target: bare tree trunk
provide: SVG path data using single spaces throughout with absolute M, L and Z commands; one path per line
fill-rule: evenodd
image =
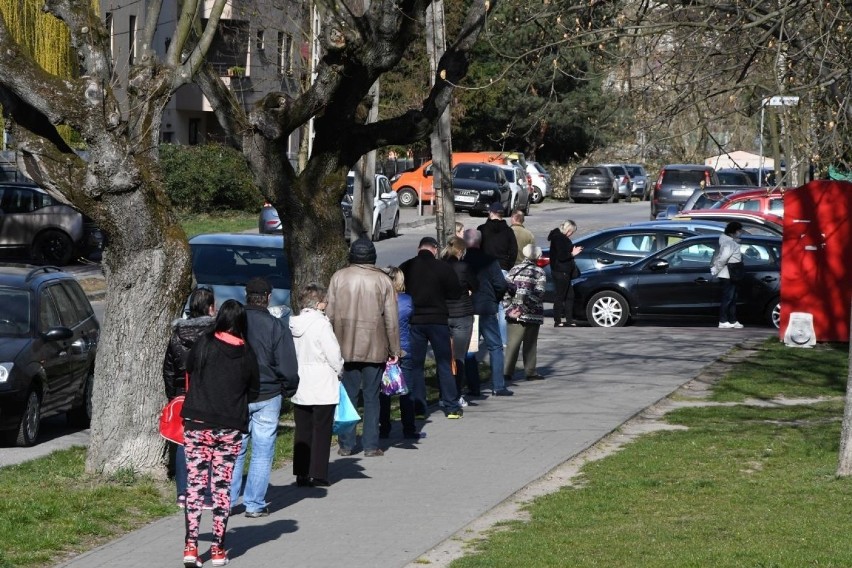
M 847 385 L 841 435 L 839 455 L 839 461 L 836 476 L 845 477 L 852 475 L 852 309 L 850 309 L 850 336 L 847 379 Z

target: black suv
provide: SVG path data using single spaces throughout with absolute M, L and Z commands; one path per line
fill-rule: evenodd
M 87 257 L 100 251 L 103 247 L 104 237 L 93 221 L 71 206 L 60 202 L 35 185 L 24 183 L 0 183 L 0 249 L 19 249 L 29 252 L 32 259 L 39 263 L 59 265 L 66 265 L 79 256 Z
M 453 170 L 453 180 L 454 202 L 456 211 L 467 211 L 471 214 L 478 213 L 486 214 L 490 205 L 495 202 L 501 203 L 505 215 L 510 212 L 512 194 L 510 185 L 501 167 L 493 164 L 475 163 L 459 163 Z
M 42 418 L 67 412 L 70 424 L 87 428 L 91 415 L 91 399 L 95 359 L 99 338 L 99 324 L 85 294 L 74 277 L 53 266 L 0 265 L 0 433 L 11 443 L 21 446 L 30 446 L 36 442 Z
M 661 211 L 665 211 L 672 206 L 676 211 L 680 210 L 696 189 L 712 186 L 721 185 L 714 168 L 710 166 L 691 164 L 673 164 L 665 166 L 661 169 L 656 183 L 652 191 L 651 200 L 651 210 L 650 217 L 653 221 Z

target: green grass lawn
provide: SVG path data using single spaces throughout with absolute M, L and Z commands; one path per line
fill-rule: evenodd
M 534 566 L 539 567 L 757 567 L 852 566 L 852 548 L 847 544 L 852 525 L 852 480 L 835 478 L 843 407 L 843 398 L 815 404 L 786 407 L 723 406 L 680 409 L 665 416 L 668 423 L 686 425 L 689 429 L 646 434 L 613 455 L 585 466 L 574 485 L 534 501 L 528 508 L 532 520 L 513 522 L 475 546 L 476 552 L 452 563 L 453 568 Z M 715 388 L 712 399 L 734 401 L 750 398 L 844 396 L 848 345 L 822 346 L 812 350 L 786 348 L 770 340 L 756 357 L 739 366 Z
M 184 214 L 179 216 L 179 221 L 188 238 L 204 233 L 223 232 L 240 232 L 257 228 L 259 212 L 251 213 L 236 211 L 230 211 L 220 214 Z

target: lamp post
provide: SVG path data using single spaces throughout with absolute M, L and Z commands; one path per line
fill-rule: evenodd
M 764 98 L 761 105 L 760 138 L 760 163 L 758 175 L 759 179 L 759 186 L 763 186 L 763 176 L 764 160 L 763 143 L 764 121 L 765 108 L 768 106 L 797 106 L 799 102 L 799 96 L 773 96 Z

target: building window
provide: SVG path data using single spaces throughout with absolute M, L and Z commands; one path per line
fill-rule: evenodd
M 130 16 L 129 19 L 128 47 L 128 61 L 129 65 L 133 65 L 135 61 L 135 53 L 136 31 L 136 16 Z
M 293 40 L 291 35 L 283 32 L 278 32 L 278 51 L 279 73 L 291 75 L 293 71 L 292 66 L 292 58 Z
M 174 134 L 173 132 L 162 132 L 161 135 L 161 142 L 164 143 L 172 143 Z
M 109 35 L 109 41 L 110 57 L 114 60 L 114 36 L 113 19 L 113 15 L 111 12 L 107 12 L 105 16 L 105 26 Z
M 264 30 L 259 28 L 256 32 L 255 47 L 259 51 L 264 49 Z
M 199 144 L 200 140 L 199 141 L 200 135 L 199 136 L 200 128 L 200 119 L 195 118 L 189 119 L 188 134 L 188 144 L 193 145 Z

